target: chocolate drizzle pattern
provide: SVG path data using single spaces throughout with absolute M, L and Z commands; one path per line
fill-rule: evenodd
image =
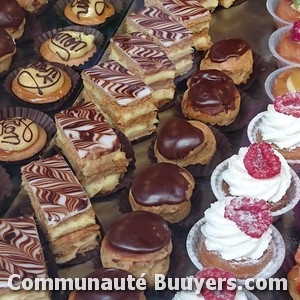
M 34 191 L 35 197 L 38 201 L 41 207 L 49 226 L 54 226 L 67 219 L 80 213 L 83 213 L 92 206 L 82 187 L 64 159 L 59 154 L 43 160 L 34 161 L 22 168 L 22 173 L 32 190 Z
M 1 219 L 0 220 L 0 288 L 8 288 L 8 277 L 13 274 L 18 274 L 21 276 L 21 280 L 26 278 L 47 277 L 44 261 L 44 258 L 37 231 L 33 217 L 29 217 L 25 218 Z
M 45 62 L 35 62 L 30 64 L 26 67 L 27 68 L 22 69 L 18 75 L 18 83 L 21 87 L 32 90 L 32 94 L 33 93 L 37 90 L 39 95 L 44 95 L 44 94 L 43 90 L 56 85 L 60 80 L 63 76 L 61 71 L 56 67 Z M 30 77 L 34 85 L 28 84 L 19 79 L 22 75 L 26 75 Z M 33 74 L 27 69 L 32 68 L 38 72 L 36 75 Z M 39 85 L 38 81 L 36 80 L 41 77 L 43 85 Z
M 64 110 L 56 115 L 55 118 L 66 135 L 70 140 L 81 158 L 86 157 L 89 153 L 94 152 L 105 154 L 110 153 L 120 148 L 120 144 L 117 136 L 104 117 L 96 108 L 93 103 L 86 103 Z
M 138 64 L 141 68 L 145 70 L 149 70 L 157 72 L 162 69 L 175 69 L 173 63 L 169 60 L 164 52 L 154 43 L 147 39 L 147 36 L 140 32 L 137 32 L 126 35 L 120 35 L 116 36 L 111 40 L 116 46 L 120 48 Z
M 140 26 L 146 28 L 149 33 L 160 40 L 161 44 L 166 47 L 169 47 L 173 45 L 173 43 L 181 42 L 184 38 L 191 38 L 192 34 L 188 29 L 183 26 L 178 22 L 160 10 L 154 7 L 148 7 L 136 13 L 132 13 L 129 18 L 134 22 Z
M 80 20 L 80 15 L 84 15 L 88 14 L 89 9 L 91 5 L 91 1 L 89 0 L 73 0 L 71 3 L 71 7 L 76 7 L 80 10 L 77 12 L 77 16 Z M 97 0 L 94 5 L 94 9 L 95 13 L 99 16 L 101 16 L 105 10 L 105 9 L 107 5 L 105 0 Z
M 152 89 L 148 87 L 140 80 L 118 63 L 115 61 L 111 60 L 83 71 L 86 76 L 87 76 L 110 95 L 115 99 L 118 104 L 122 106 L 125 106 L 131 103 L 151 94 L 152 93 Z

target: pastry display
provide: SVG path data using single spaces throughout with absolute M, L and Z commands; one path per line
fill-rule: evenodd
M 17 162 L 31 157 L 35 155 L 41 151 L 44 147 L 47 141 L 47 135 L 44 129 L 40 126 L 30 119 L 25 117 L 15 117 L 2 120 L 0 120 L 0 161 L 9 162 Z
M 107 19 L 115 14 L 115 9 L 113 5 L 109 1 L 103 0 L 73 0 L 67 4 L 64 10 L 64 14 L 68 19 L 74 23 L 81 25 L 85 25 L 89 26 L 94 25 L 98 25 L 104 23 Z
M 47 238 L 52 252 L 55 257 L 56 263 L 62 264 L 70 261 L 80 254 L 84 255 L 87 251 L 95 249 L 98 245 L 99 229 L 99 225 L 96 224 L 95 213 L 91 205 L 90 201 L 76 177 L 64 159 L 60 155 L 56 155 L 49 158 L 35 161 L 21 168 L 23 185 L 30 198 L 33 207 L 39 224 Z
M 113 190 L 118 184 L 120 180 L 126 171 L 129 162 L 124 151 L 118 137 L 103 116 L 96 108 L 94 104 L 87 102 L 62 111 L 55 115 L 57 130 L 57 139 L 56 143 L 60 147 L 75 171 L 76 175 L 83 186 L 89 197 L 93 197 L 98 193 L 104 193 Z
M 229 39 L 221 40 L 213 44 L 212 46 L 203 59 L 200 64 L 200 70 L 216 69 L 222 71 L 228 75 L 234 82 L 236 84 L 246 83 L 253 71 L 253 55 L 249 45 L 243 40 L 239 38 L 235 38 L 233 39 Z
M 1 0 L 0 3 L 0 28 L 1 28 L 7 31 L 12 38 L 16 40 L 19 39 L 23 35 L 26 21 L 25 16 L 25 10 L 21 7 L 17 1 L 18 0 Z
M 2 299 L 45 299 L 50 300 L 51 298 L 47 290 L 37 290 L 33 289 L 27 290 L 22 289 L 18 290 L 11 290 L 8 284 L 9 277 L 12 275 L 16 275 L 20 276 L 20 282 L 26 279 L 43 278 L 48 278 L 47 269 L 41 244 L 33 217 L 18 217 L 20 218 L 0 219 L 0 248 L 1 254 L 0 258 L 1 264 L 0 279 L 0 293 Z
M 170 258 L 170 254 L 172 250 L 171 231 L 168 226 L 166 221 L 160 216 L 146 211 L 135 211 L 123 215 L 110 226 L 102 242 L 101 249 L 101 261 L 104 268 L 121 268 L 130 272 L 137 278 L 144 272 L 147 283 L 147 287 L 154 287 L 154 278 L 155 274 L 161 274 L 166 275 L 169 268 Z
M 288 290 L 293 300 L 299 300 L 300 296 L 300 284 L 299 286 L 300 280 L 299 274 L 300 275 L 299 267 L 300 265 L 300 248 L 299 245 L 294 257 L 296 264 L 288 273 L 287 277 L 288 283 Z
M 70 30 L 63 30 L 57 32 L 50 38 L 43 42 L 39 50 L 42 56 L 47 60 L 51 62 L 55 62 L 63 64 L 71 67 L 74 66 L 78 66 L 86 62 L 89 58 L 93 56 L 97 49 L 94 42 L 95 36 L 91 34 L 86 34 L 82 32 Z
M 143 291 L 135 290 L 130 290 L 127 283 L 125 283 L 125 289 L 121 290 L 106 290 L 98 289 L 100 290 L 91 291 L 73 290 L 68 299 L 69 300 L 78 300 L 87 298 L 91 299 L 106 300 L 104 299 L 115 300 L 146 300 L 145 296 Z M 107 279 L 112 280 L 119 280 L 120 283 L 124 278 L 128 278 L 133 275 L 129 272 L 121 269 L 111 268 L 101 268 L 96 270 L 89 274 L 86 278 L 95 278 L 99 280 L 99 286 L 107 284 Z
M 222 183 L 223 195 L 242 196 L 260 199 L 264 199 L 269 205 L 272 212 L 279 210 L 288 204 L 289 198 L 287 195 L 287 191 L 291 184 L 291 173 L 290 168 L 286 161 L 280 153 L 272 149 L 271 145 L 265 142 L 251 144 L 249 148 L 244 147 L 240 148 L 239 153 L 228 159 L 228 166 L 220 175 L 223 181 Z
M 192 39 L 193 41 L 193 45 L 196 50 L 208 50 L 212 44 L 211 39 L 208 33 L 209 23 L 212 17 L 208 9 L 204 8 L 197 0 L 188 0 L 190 1 L 182 0 L 146 0 L 145 3 L 146 6 L 154 6 L 168 14 L 179 22 L 191 31 L 193 35 Z
M 143 81 L 126 69 L 116 61 L 110 60 L 83 71 L 82 75 L 84 87 L 84 96 L 86 100 L 92 102 L 101 112 L 106 118 L 112 127 L 117 128 L 125 134 L 130 141 L 136 140 L 142 137 L 150 135 L 156 128 L 158 122 L 156 109 L 152 95 L 153 91 L 150 87 L 146 86 Z
M 295 0 L 279 0 L 275 11 L 276 15 L 282 19 L 292 23 L 299 20 L 300 16 L 300 8 L 299 1 Z
M 34 62 L 20 69 L 17 75 L 14 79 L 12 83 L 12 90 L 15 95 L 21 99 L 26 102 L 37 104 L 41 104 L 54 102 L 59 100 L 66 96 L 72 87 L 72 83 L 71 79 L 67 73 L 63 70 L 47 62 Z
M 116 36 L 111 39 L 110 50 L 111 50 L 110 59 L 118 61 L 121 65 L 140 78 L 145 84 L 153 89 L 153 96 L 155 100 L 155 106 L 160 107 L 173 99 L 175 91 L 174 79 L 175 77 L 175 67 L 162 50 L 154 43 L 147 38 L 147 36 L 142 33 L 137 32 L 129 34 Z
M 202 236 L 200 243 L 198 256 L 199 260 L 204 267 L 213 267 L 223 269 L 234 274 L 237 278 L 252 278 L 262 270 L 270 261 L 272 257 L 272 230 L 270 227 L 272 221 L 272 217 L 268 206 L 264 200 L 243 198 L 242 200 L 238 199 L 234 199 L 226 201 L 219 201 L 212 203 L 210 207 L 204 212 L 204 223 L 201 228 Z
M 16 46 L 14 41 L 10 35 L 2 28 L 0 26 L 0 74 L 6 71 L 8 71 L 12 63 L 12 59 L 16 52 Z
M 35 13 L 39 11 L 39 9 L 43 7 L 47 4 L 48 4 L 49 0 L 17 0 L 20 6 L 24 8 L 24 9 L 30 13 Z
M 130 14 L 126 19 L 127 29 L 128 32 L 142 32 L 145 34 L 164 51 L 170 60 L 174 63 L 176 70 L 176 76 L 182 75 L 188 72 L 193 67 L 192 46 L 192 33 L 180 23 L 159 9 L 152 7 L 147 7 L 139 12 Z
M 195 184 L 193 176 L 185 169 L 170 163 L 156 163 L 145 168 L 137 174 L 133 181 L 129 194 L 129 202 L 134 212 L 140 210 L 153 212 L 161 216 L 170 223 L 177 223 L 183 220 L 189 215 L 191 208 L 191 204 L 190 199 L 192 195 Z
M 230 77 L 221 71 L 220 70 L 209 70 L 204 70 L 198 71 L 192 74 L 188 81 L 188 88 L 185 92 L 181 104 L 183 114 L 189 118 L 201 121 L 205 123 L 214 124 L 225 126 L 232 124 L 235 120 L 240 110 L 240 94 Z
M 177 118 L 171 118 L 162 126 L 158 132 L 154 147 L 154 154 L 158 162 L 165 162 L 174 163 L 181 167 L 185 167 L 189 165 L 199 164 L 203 165 L 208 164 L 214 155 L 216 150 L 216 140 L 214 134 L 208 126 L 198 121 L 189 121 Z

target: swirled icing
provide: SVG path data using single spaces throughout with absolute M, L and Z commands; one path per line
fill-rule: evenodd
M 130 34 L 124 35 L 119 35 L 112 38 L 111 41 L 116 47 L 120 48 L 134 61 L 144 70 L 155 70 L 156 73 L 160 70 L 167 70 L 171 69 L 174 70 L 174 66 L 172 62 L 168 58 L 165 53 L 156 44 L 149 40 L 145 34 L 139 32 L 135 32 Z
M 110 153 L 120 148 L 117 136 L 104 117 L 96 108 L 93 103 L 86 103 L 66 109 L 55 115 L 55 118 L 70 141 L 77 151 L 80 158 L 83 158 L 93 151 L 97 151 L 97 153 L 105 154 Z
M 30 64 L 24 68 L 20 70 L 17 76 L 17 81 L 20 86 L 25 90 L 32 93 L 39 95 L 48 95 L 58 90 L 63 86 L 64 82 L 64 77 L 60 69 L 46 62 L 36 62 Z
M 225 210 L 225 206 L 229 204 L 231 199 L 227 199 L 223 201 L 217 201 L 211 204 L 210 208 L 205 211 L 205 222 L 201 229 L 202 234 L 205 238 L 205 244 L 208 251 L 215 251 L 219 253 L 224 260 L 255 260 L 260 258 L 268 247 L 272 237 L 272 231 L 270 227 L 264 232 L 260 238 L 253 238 L 239 229 L 235 222 L 224 217 Z
M 291 181 L 291 177 L 290 168 L 286 161 L 281 154 L 274 150 L 275 154 L 278 156 L 281 162 L 281 169 L 280 173 L 275 176 L 271 178 L 265 179 L 256 179 L 249 175 L 244 165 L 244 157 L 247 152 L 248 148 L 244 147 L 240 149 L 238 155 L 233 155 L 228 161 L 228 167 L 221 175 L 223 179 L 229 186 L 230 194 L 236 196 L 246 196 L 244 197 L 263 199 L 267 201 L 276 203 L 285 195 L 287 190 L 290 186 Z
M 21 280 L 27 278 L 46 278 L 47 276 L 43 254 L 34 220 L 32 216 L 25 218 L 0 219 L 0 288 L 8 288 L 8 278 L 13 274 L 17 274 L 21 276 Z
M 72 0 L 71 4 L 71 8 L 74 14 L 77 15 L 78 19 L 82 17 L 87 18 L 93 18 L 98 17 L 103 15 L 108 6 L 108 5 L 105 0 Z
M 49 43 L 49 47 L 51 51 L 60 57 L 63 61 L 69 61 L 70 59 L 79 58 L 85 55 L 85 54 L 93 49 L 94 45 L 95 35 L 88 35 L 82 32 L 70 31 L 59 31 L 51 37 Z
M 284 149 L 292 150 L 300 146 L 300 138 L 299 140 L 300 132 L 300 118 L 297 118 L 291 115 L 284 114 L 276 111 L 273 104 L 269 104 L 267 110 L 262 116 L 261 125 L 259 129 L 263 137 L 263 140 L 276 144 L 280 149 Z
M 32 190 L 35 198 L 39 203 L 49 226 L 53 227 L 65 220 L 76 215 L 84 212 L 91 207 L 90 202 L 78 180 L 64 159 L 59 154 L 46 159 L 34 161 L 23 167 L 22 168 L 22 173 L 28 184 Z
M 38 137 L 38 125 L 30 119 L 23 117 L 16 117 L 12 118 L 5 119 L 0 121 L 0 150 L 9 151 L 20 151 L 29 147 L 35 143 Z
M 147 29 L 147 32 L 151 35 L 157 38 L 164 47 L 170 47 L 175 43 L 180 42 L 184 39 L 191 38 L 192 34 L 189 30 L 182 25 L 167 14 L 158 9 L 154 7 L 148 7 L 136 13 L 132 13 L 129 17 L 133 22 Z
M 140 80 L 116 61 L 112 60 L 96 65 L 89 69 L 82 71 L 87 76 L 100 87 L 108 94 L 112 96 L 119 105 L 125 106 L 144 97 L 148 96 L 152 93 L 152 89 L 146 86 L 143 81 Z

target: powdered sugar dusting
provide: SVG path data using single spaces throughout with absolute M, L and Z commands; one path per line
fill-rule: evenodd
M 293 116 L 297 118 L 300 118 L 300 92 L 290 92 L 275 98 L 274 103 L 274 107 L 276 111 L 284 114 Z

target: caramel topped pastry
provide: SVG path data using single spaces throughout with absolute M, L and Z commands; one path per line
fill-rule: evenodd
M 69 30 L 64 31 L 59 31 L 41 45 L 40 50 L 41 55 L 46 59 L 52 62 L 56 62 L 61 63 L 65 65 L 72 66 L 77 66 L 82 63 L 88 60 L 96 51 L 96 46 L 94 42 L 96 36 L 89 34 L 85 34 L 84 32 L 80 32 Z
M 16 117 L 14 118 L 5 119 L 0 121 L 0 160 L 9 162 L 18 161 L 31 157 L 38 153 L 45 145 L 47 140 L 47 135 L 44 129 L 31 120 L 27 118 L 23 117 Z
M 61 69 L 46 62 L 36 62 L 28 65 L 20 70 L 15 78 L 12 83 L 12 89 L 13 93 L 21 99 L 27 102 L 36 103 L 48 103 L 56 101 L 62 99 L 70 90 L 72 86 L 71 80 L 67 73 Z
M 64 8 L 64 13 L 67 18 L 74 23 L 81 25 L 96 25 L 101 24 L 105 22 L 107 18 L 113 16 L 115 13 L 115 9 L 112 4 L 105 0 L 73 0 Z

